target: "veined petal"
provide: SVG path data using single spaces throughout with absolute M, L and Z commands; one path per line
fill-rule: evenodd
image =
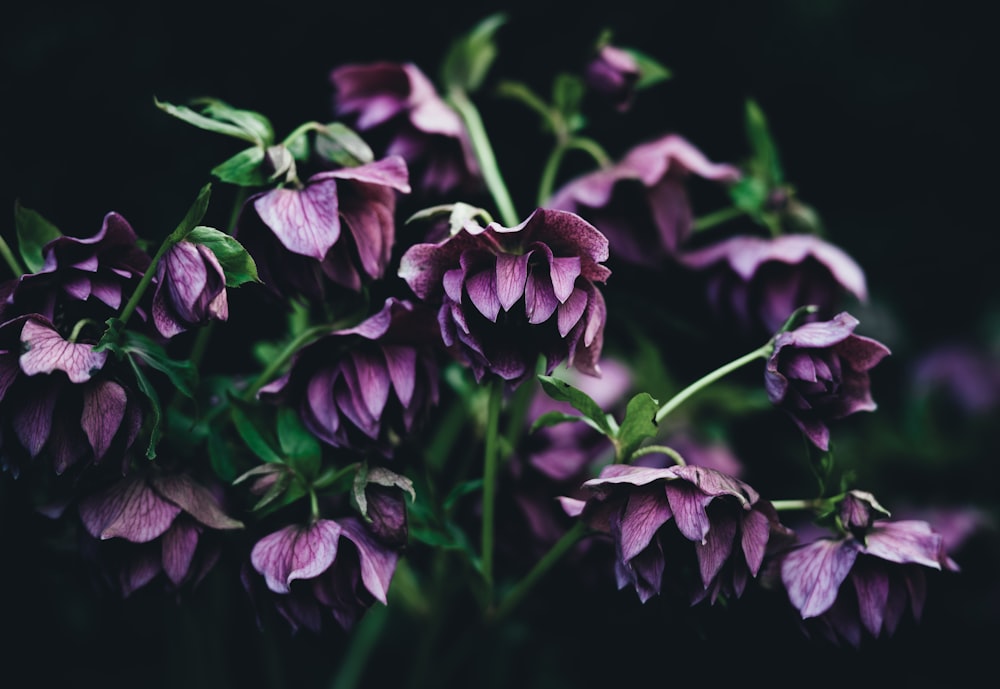
M 353 518 L 343 519 L 343 532 L 355 545 L 358 551 L 361 570 L 361 578 L 365 588 L 380 602 L 386 605 L 388 591 L 398 558 L 398 552 L 386 547 L 377 542 L 368 529 L 359 521 Z
M 95 461 L 99 461 L 107 451 L 120 427 L 125 415 L 127 404 L 127 395 L 123 387 L 112 380 L 104 380 L 85 386 L 83 394 L 83 406 L 81 425 L 94 452 Z
M 100 539 L 121 538 L 136 543 L 148 542 L 162 535 L 170 526 L 181 511 L 179 506 L 163 498 L 149 485 L 144 477 L 132 475 L 121 480 L 102 492 L 88 496 L 81 501 L 79 508 L 81 518 L 90 535 Z
M 518 256 L 504 253 L 499 253 L 496 258 L 496 285 L 497 297 L 502 308 L 507 312 L 523 296 L 528 273 L 528 261 L 531 253 Z
M 840 540 L 822 539 L 787 553 L 781 565 L 781 577 L 791 601 L 804 619 L 820 615 L 829 609 L 836 601 L 838 590 L 850 571 L 857 557 L 858 551 L 851 543 Z
M 338 240 L 341 232 L 336 180 L 330 179 L 311 183 L 301 190 L 279 188 L 260 195 L 253 204 L 262 221 L 267 225 L 278 239 L 289 251 L 322 261 L 327 252 Z
M 81 383 L 90 379 L 94 372 L 102 368 L 107 358 L 107 351 L 95 352 L 93 345 L 82 343 L 69 343 L 53 328 L 33 319 L 27 319 L 20 334 L 24 351 L 19 360 L 22 371 L 30 376 L 42 373 L 51 373 L 56 370 L 64 371 L 72 382 Z
M 175 586 L 180 585 L 186 578 L 190 570 L 199 539 L 198 528 L 194 522 L 184 519 L 179 519 L 164 534 L 162 540 L 162 560 L 163 568 L 168 577 Z
M 291 582 L 297 579 L 311 579 L 326 571 L 333 563 L 338 550 L 338 541 L 342 531 L 341 526 L 332 520 L 320 520 L 309 526 L 290 525 L 264 537 L 255 544 L 251 552 L 251 564 L 263 576 L 269 589 L 277 593 L 289 593 Z
M 622 559 L 628 562 L 649 546 L 657 530 L 671 518 L 672 513 L 664 496 L 658 491 L 633 491 L 628 497 L 621 518 L 620 546 Z

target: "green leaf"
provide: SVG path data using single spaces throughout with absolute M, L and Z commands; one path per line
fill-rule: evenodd
M 586 90 L 583 80 L 575 75 L 561 73 L 556 76 L 553 85 L 552 97 L 554 109 L 559 113 L 568 128 L 573 122 L 582 123 L 580 116 L 580 107 Z M 572 132 L 572 128 L 567 131 Z
M 166 375 L 179 392 L 192 399 L 194 390 L 197 385 L 198 373 L 194 364 L 189 360 L 179 360 L 169 357 L 163 346 L 144 335 L 130 330 L 126 330 L 122 332 L 123 340 L 121 347 L 122 351 L 138 356 L 144 363 Z
M 270 125 L 264 117 L 256 113 L 236 110 L 219 101 L 207 99 L 194 102 L 208 105 L 199 112 L 186 106 L 167 103 L 154 98 L 157 107 L 168 114 L 201 129 L 243 140 L 263 148 L 271 143 L 273 139 Z
M 559 411 L 551 411 L 542 414 L 534 421 L 528 433 L 533 433 L 542 428 L 553 426 L 565 422 L 584 422 L 591 426 L 595 426 L 594 422 L 586 418 L 577 415 L 564 413 Z M 602 431 L 598 427 L 597 430 Z
M 186 213 L 184 217 L 175 229 L 171 234 L 171 239 L 176 242 L 185 238 L 198 224 L 202 219 L 207 211 L 211 194 L 211 185 L 207 184 L 202 187 L 195 201 Z
M 253 146 L 238 153 L 212 169 L 212 174 L 217 177 L 220 181 L 242 187 L 251 187 L 267 185 L 269 176 L 263 165 L 266 158 L 266 149 L 257 146 Z
M 39 271 L 44 265 L 42 250 L 47 243 L 59 237 L 63 236 L 60 230 L 36 211 L 27 208 L 15 201 L 15 224 L 18 242 L 18 249 L 21 257 L 29 272 L 34 273 Z
M 219 230 L 204 226 L 197 226 L 189 233 L 187 240 L 194 243 L 204 245 L 212 251 L 218 260 L 224 272 L 227 287 L 237 287 L 248 282 L 260 282 L 255 262 L 248 252 L 237 239 Z
M 547 129 L 555 130 L 550 106 L 527 85 L 517 81 L 503 81 L 497 87 L 498 95 L 518 101 L 533 110 L 541 116 Z
M 469 32 L 453 41 L 449 50 L 445 57 L 442 68 L 442 80 L 446 91 L 457 89 L 472 94 L 480 87 L 495 59 L 498 51 L 494 39 L 494 33 L 508 20 L 504 13 L 496 13 L 481 21 Z
M 334 122 L 317 129 L 315 145 L 316 153 L 320 156 L 339 165 L 351 167 L 369 163 L 374 160 L 374 154 L 372 150 L 362 137 L 350 128 L 339 122 Z
M 550 376 L 539 375 L 538 378 L 544 391 L 552 398 L 558 401 L 563 401 L 568 403 L 584 415 L 585 420 L 589 420 L 596 429 L 608 436 L 614 438 L 615 430 L 612 426 L 607 415 L 594 400 L 585 393 L 565 382 Z
M 408 478 L 402 475 L 392 471 L 385 467 L 381 466 L 370 467 L 367 474 L 367 483 L 372 483 L 386 487 L 394 487 L 399 488 L 410 495 L 412 501 L 416 500 L 416 495 L 412 481 Z
M 158 394 L 134 358 L 130 356 L 127 358 L 135 376 L 139 389 L 149 400 L 152 416 L 152 422 L 146 454 L 148 459 L 154 459 L 156 455 L 156 448 L 161 435 L 161 426 L 162 410 Z
M 643 392 L 636 395 L 628 402 L 625 414 L 618 432 L 618 450 L 619 456 L 623 461 L 627 461 L 634 451 L 646 440 L 652 438 L 657 434 L 658 428 L 654 419 L 659 407 L 659 402 L 647 393 Z
M 752 152 L 751 168 L 754 175 L 763 179 L 768 188 L 779 186 L 783 181 L 783 175 L 776 146 L 772 138 L 766 118 L 762 110 L 753 99 L 746 100 L 745 121 L 746 133 Z
M 629 48 L 625 49 L 637 63 L 639 71 L 639 78 L 635 84 L 636 90 L 642 90 L 661 82 L 670 79 L 672 75 L 671 71 L 649 55 L 634 49 Z
M 253 111 L 234 108 L 223 101 L 213 98 L 201 98 L 192 100 L 193 105 L 202 106 L 202 113 L 211 118 L 218 121 L 231 123 L 253 137 L 256 142 L 265 147 L 270 146 L 274 141 L 274 130 L 269 120 L 263 115 Z
M 237 478 L 239 471 L 234 456 L 233 449 L 225 435 L 221 433 L 210 433 L 207 437 L 207 446 L 210 465 L 214 473 L 224 482 L 231 483 Z
M 246 445 L 258 458 L 268 463 L 280 464 L 284 463 L 282 456 L 277 452 L 273 440 L 266 438 L 261 430 L 261 424 L 254 422 L 242 407 L 236 397 L 231 396 L 230 400 L 234 403 L 230 408 L 230 417 L 239 435 Z
M 283 406 L 278 412 L 277 421 L 277 430 L 279 445 L 286 456 L 290 459 L 313 457 L 318 457 L 321 453 L 321 446 L 317 438 L 304 426 L 296 410 Z
M 451 510 L 460 498 L 470 494 L 481 490 L 483 485 L 483 478 L 478 478 L 462 482 L 453 487 L 443 501 L 442 506 L 445 510 Z

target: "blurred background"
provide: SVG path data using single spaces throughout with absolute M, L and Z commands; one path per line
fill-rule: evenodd
M 506 2 L 395 3 L 382 1 L 270 4 L 189 2 L 55 3 L 40 0 L 6 7 L 0 30 L 0 135 L 0 207 L 9 209 L 0 231 L 10 240 L 15 200 L 47 217 L 67 234 L 92 234 L 108 211 L 121 212 L 142 237 L 161 237 L 177 224 L 216 164 L 238 150 L 229 140 L 193 128 L 158 111 L 153 98 L 177 104 L 206 95 L 268 115 L 280 137 L 305 120 L 332 120 L 330 69 L 346 62 L 413 61 L 433 77 L 451 39 L 494 11 L 507 12 L 494 72 L 547 93 L 555 71 L 578 72 L 602 30 L 611 28 L 616 43 L 646 52 L 671 69 L 674 78 L 640 94 L 627 120 L 595 116 L 590 132 L 615 156 L 634 144 L 637 131 L 649 138 L 671 131 L 684 135 L 714 161 L 738 162 L 749 153 L 743 127 L 744 102 L 753 97 L 767 115 L 789 182 L 820 215 L 830 239 L 854 256 L 867 273 L 871 302 L 859 312 L 859 333 L 878 338 L 894 351 L 874 376 L 879 420 L 859 422 L 851 449 L 862 452 L 869 441 L 879 447 L 879 466 L 867 479 L 915 505 L 982 506 L 995 512 L 998 502 L 1000 302 L 997 273 L 995 90 L 997 45 L 984 3 L 874 2 L 824 0 L 796 1 L 615 2 L 596 5 L 517 0 Z M 153 686 L 141 672 L 191 679 L 170 661 L 170 644 L 194 633 L 197 621 L 150 622 L 144 607 L 94 603 L 68 615 L 57 603 L 65 579 L 46 571 L 46 555 L 5 494 L 0 533 L 6 556 L 0 577 L 1 658 L 26 663 L 32 650 L 54 651 L 87 678 L 115 686 Z M 976 642 L 1000 639 L 1000 561 L 994 533 L 967 547 L 963 578 L 929 598 L 925 631 L 862 654 L 819 655 L 798 647 L 798 660 L 838 665 L 838 678 L 880 662 L 884 677 L 944 681 L 972 677 L 985 661 L 970 650 Z M 685 661 L 660 645 L 648 608 L 612 621 L 580 615 L 586 640 L 563 640 L 543 662 L 545 639 L 564 628 L 538 620 L 509 645 L 538 654 L 533 686 L 542 686 L 545 671 L 581 682 L 641 677 L 647 662 L 623 654 L 655 655 L 656 672 Z M 545 148 L 532 115 L 487 91 L 476 96 L 488 131 L 495 123 L 498 161 L 522 207 L 530 202 Z M 730 633 L 730 655 L 750 677 L 768 679 L 777 668 L 794 666 L 792 640 L 762 638 L 749 616 Z M 293 660 L 324 652 L 316 640 L 304 640 L 287 650 Z M 565 670 L 575 653 L 587 653 L 601 668 Z M 210 686 L 245 685 L 254 678 L 221 674 Z M 63 676 L 39 664 L 37 677 Z M 300 667 L 304 682 L 316 679 Z

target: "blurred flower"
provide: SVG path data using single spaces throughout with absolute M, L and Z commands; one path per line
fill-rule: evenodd
M 332 70 L 330 77 L 335 90 L 335 110 L 338 115 L 356 115 L 355 127 L 362 132 L 380 127 L 391 130 L 392 138 L 386 150 L 386 155 L 400 155 L 415 170 L 419 169 L 419 185 L 423 191 L 444 194 L 479 182 L 481 173 L 465 126 L 458 114 L 443 101 L 426 75 L 413 63 L 379 62 L 365 65 L 349 64 Z
M 167 339 L 189 329 L 204 325 L 213 320 L 224 321 L 228 319 L 228 303 L 224 271 L 212 250 L 206 246 L 186 241 L 181 241 L 172 245 L 161 258 L 156 270 L 157 284 L 153 299 L 153 321 L 158 331 Z
M 538 356 L 545 356 L 549 373 L 562 362 L 588 374 L 597 376 L 606 314 L 604 298 L 593 283 L 605 281 L 611 272 L 600 263 L 608 257 L 607 239 L 592 226 L 571 212 L 537 209 L 522 223 L 510 229 L 491 222 L 485 229 L 469 222 L 464 229 L 437 244 L 415 244 L 402 256 L 399 274 L 419 298 L 439 306 L 438 318 L 444 343 L 471 367 L 478 382 L 489 372 L 516 386 L 535 373 Z
M 342 628 L 349 630 L 375 601 L 387 604 L 386 597 L 398 558 L 398 550 L 382 543 L 359 518 L 349 517 L 339 520 L 319 519 L 307 525 L 289 525 L 260 539 L 254 546 L 250 556 L 253 569 L 264 578 L 266 589 L 261 591 L 253 574 L 245 570 L 243 574 L 244 584 L 258 600 L 268 600 L 296 631 L 303 626 L 317 633 L 322 627 L 322 616 L 327 610 Z
M 101 542 L 91 552 L 111 584 L 125 597 L 148 584 L 161 572 L 166 575 L 170 587 L 175 590 L 186 584 L 197 585 L 215 564 L 220 554 L 215 532 L 243 528 L 243 523 L 230 517 L 223 511 L 219 496 L 184 473 L 166 473 L 150 469 L 129 475 L 101 491 L 85 496 L 79 502 L 79 514 L 88 534 Z
M 796 309 L 810 304 L 819 310 L 808 319 L 817 320 L 832 317 L 843 296 L 850 294 L 862 301 L 867 300 L 867 288 L 864 274 L 858 263 L 841 249 L 813 235 L 790 234 L 769 238 L 750 236 L 736 236 L 702 248 L 681 252 L 680 261 L 686 266 L 702 273 L 708 285 L 708 298 L 720 321 L 735 325 L 746 336 L 764 341 L 778 331 Z
M 693 217 L 685 181 L 692 173 L 710 180 L 726 183 L 739 179 L 740 173 L 736 166 L 713 163 L 683 137 L 671 134 L 653 141 L 636 146 L 618 164 L 585 175 L 569 182 L 554 194 L 545 207 L 576 212 L 595 225 L 609 240 L 612 260 L 619 260 L 645 267 L 658 267 L 666 258 L 673 258 L 692 230 Z
M 787 412 L 812 443 L 822 450 L 828 450 L 829 438 L 828 421 L 845 417 L 859 411 L 872 411 L 877 407 L 871 396 L 869 370 L 891 352 L 884 345 L 872 339 L 852 334 L 859 321 L 845 311 L 829 321 L 805 324 L 793 330 L 781 333 L 775 338 L 773 351 L 766 365 L 765 384 L 770 401 Z
M 630 109 L 635 97 L 636 85 L 640 77 L 640 67 L 632 54 L 625 50 L 606 43 L 598 50 L 596 54 L 585 67 L 584 76 L 586 86 L 608 101 L 621 113 Z
M 600 476 L 583 483 L 592 495 L 584 501 L 562 500 L 568 511 L 578 514 L 594 529 L 611 534 L 616 546 L 615 571 L 619 589 L 632 585 L 643 602 L 660 593 L 667 579 L 684 585 L 680 578 L 689 564 L 696 564 L 700 577 L 692 597 L 693 602 L 725 596 L 741 596 L 749 579 L 758 575 L 772 532 L 786 533 L 770 503 L 762 500 L 755 490 L 741 481 L 710 469 L 694 466 L 674 466 L 660 469 L 615 464 L 605 467 Z
M 294 357 L 288 373 L 261 389 L 260 399 L 290 405 L 297 410 L 305 426 L 319 438 L 336 447 L 378 450 L 388 455 L 395 441 L 412 431 L 438 403 L 437 335 L 432 312 L 396 298 L 388 298 L 379 312 L 354 327 L 331 332 L 300 350 Z
M 956 406 L 968 414 L 985 414 L 1000 405 L 1000 360 L 996 355 L 967 343 L 956 343 L 939 346 L 924 352 L 916 359 L 912 372 L 912 387 L 916 396 L 922 398 L 937 393 L 945 395 L 949 403 Z
M 958 571 L 958 567 L 945 552 L 942 536 L 923 521 L 892 521 L 866 518 L 849 520 L 847 532 L 839 538 L 823 538 L 792 548 L 780 556 L 781 579 L 791 602 L 803 619 L 817 618 L 816 625 L 834 641 L 842 639 L 859 647 L 864 629 L 875 638 L 894 634 L 908 607 L 915 619 L 920 619 L 926 593 L 925 569 Z M 841 510 L 842 514 L 857 515 L 859 506 L 870 502 L 870 495 L 853 490 L 846 499 L 852 501 L 853 508 Z M 869 516 L 872 512 L 860 509 Z M 844 585 L 849 578 L 851 586 Z
M 254 195 L 244 204 L 235 234 L 256 262 L 261 280 L 282 294 L 301 294 L 314 299 L 324 299 L 326 281 L 359 292 L 365 281 L 382 277 L 390 259 L 395 237 L 396 192 L 409 193 L 408 174 L 403 158 L 392 156 L 372 163 L 314 174 L 302 188 L 277 188 Z

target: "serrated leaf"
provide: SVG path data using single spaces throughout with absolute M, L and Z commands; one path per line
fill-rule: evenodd
M 39 213 L 21 205 L 19 201 L 15 201 L 15 224 L 18 243 L 18 251 L 28 271 L 32 273 L 38 272 L 44 266 L 43 247 L 52 240 L 63 236 L 60 230 Z
M 609 437 L 614 437 L 615 432 L 610 423 L 606 414 L 594 400 L 582 391 L 565 382 L 550 376 L 539 375 L 538 378 L 544 391 L 553 399 L 566 402 L 583 414 L 585 418 L 592 422 L 595 428 Z
M 483 82 L 498 53 L 493 34 L 508 20 L 504 13 L 496 13 L 479 22 L 471 31 L 453 41 L 449 50 L 445 57 L 442 68 L 442 80 L 446 91 L 456 89 L 469 93 L 475 92 Z
M 218 260 L 223 270 L 227 287 L 237 287 L 248 282 L 260 282 L 256 265 L 254 260 L 239 241 L 233 237 L 217 229 L 204 226 L 197 226 L 188 234 L 187 241 L 203 245 L 210 249 Z
M 320 156 L 339 165 L 351 167 L 369 163 L 374 160 L 374 153 L 368 144 L 353 130 L 340 122 L 334 122 L 317 129 L 315 143 L 316 153 Z
M 223 182 L 243 187 L 251 187 L 267 185 L 269 176 L 263 164 L 266 158 L 266 150 L 258 146 L 253 146 L 238 153 L 212 169 L 212 174 Z
M 636 395 L 628 402 L 624 416 L 617 435 L 619 457 L 626 462 L 631 455 L 645 440 L 655 437 L 658 431 L 655 416 L 659 408 L 659 402 L 647 393 L 643 392 Z

